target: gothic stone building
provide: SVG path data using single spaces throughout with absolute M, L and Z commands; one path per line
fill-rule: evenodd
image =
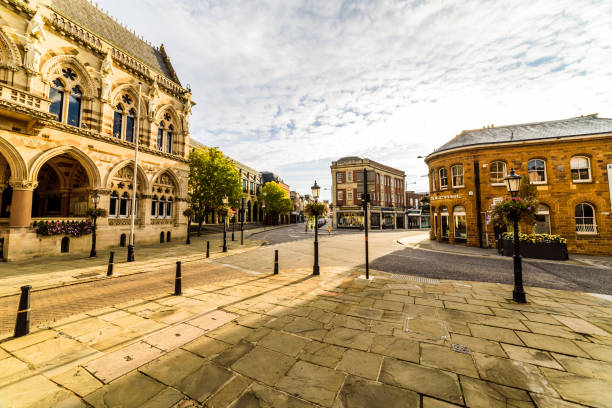
M 132 210 L 132 196 L 136 194 L 135 244 L 158 242 L 162 233 L 165 239 L 186 234 L 182 212 L 185 207 L 188 174 L 189 116 L 192 105 L 190 91 L 182 87 L 163 48 L 153 47 L 85 0 L 1 0 L 0 5 L 0 191 L 0 240 L 4 260 L 17 260 L 38 256 L 85 251 L 92 245 L 90 235 L 70 236 L 37 234 L 34 224 L 43 221 L 84 221 L 95 192 L 101 197 L 99 206 L 108 210 L 109 217 L 98 220 L 98 246 L 102 248 L 126 243 Z M 136 132 L 140 134 L 136 186 L 133 179 Z
M 522 226 L 523 232 L 550 233 L 560 235 L 567 239 L 568 250 L 572 252 L 608 255 L 612 253 L 612 218 L 611 214 L 612 176 L 612 120 L 591 115 L 569 119 L 463 131 L 463 132 L 426 157 L 430 177 L 431 239 L 473 246 L 492 246 L 494 242 L 493 226 L 487 223 L 487 212 L 493 204 L 509 196 L 503 179 L 512 168 L 520 175 L 527 176 L 530 183 L 536 186 L 539 203 L 535 225 Z

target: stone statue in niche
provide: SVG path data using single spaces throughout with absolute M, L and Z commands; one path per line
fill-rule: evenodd
M 111 52 L 108 51 L 105 58 L 102 63 L 101 70 L 101 93 L 100 98 L 105 101 L 110 101 L 111 81 L 112 73 L 113 73 Z
M 153 120 L 157 107 L 157 100 L 159 93 L 157 81 L 153 81 L 153 83 L 151 87 L 150 86 L 149 97 L 149 120 Z
M 34 72 L 38 72 L 41 60 L 42 52 L 41 44 L 38 38 L 34 37 L 32 38 L 26 38 L 26 42 L 24 46 L 25 51 L 24 66 L 27 70 Z

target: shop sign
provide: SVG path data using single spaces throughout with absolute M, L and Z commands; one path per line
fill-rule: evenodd
M 356 210 L 360 210 L 363 208 L 360 206 L 343 206 L 337 211 Z
M 436 196 L 431 196 L 430 199 L 432 201 L 440 200 L 449 199 L 461 198 L 459 194 L 452 194 L 454 195 Z

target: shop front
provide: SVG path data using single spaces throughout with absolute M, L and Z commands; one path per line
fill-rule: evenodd
M 449 214 L 448 209 L 446 206 L 442 206 L 440 209 L 441 225 L 441 233 L 442 239 L 447 240 L 449 239 L 449 229 L 450 231 L 449 222 Z
M 461 241 L 465 242 L 467 239 L 467 230 L 466 215 L 465 206 L 457 206 L 453 207 L 454 227 L 454 235 L 455 241 Z
M 359 207 L 354 208 L 356 209 L 342 210 L 342 209 L 337 211 L 337 228 L 359 228 L 363 227 L 364 221 L 363 210 L 359 210 Z

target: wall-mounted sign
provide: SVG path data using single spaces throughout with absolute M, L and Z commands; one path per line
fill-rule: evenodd
M 608 186 L 610 189 L 610 208 L 612 208 L 612 163 L 608 163 Z
M 452 194 L 454 195 L 436 196 L 431 196 L 430 199 L 432 201 L 440 200 L 449 199 L 461 198 L 459 194 Z

